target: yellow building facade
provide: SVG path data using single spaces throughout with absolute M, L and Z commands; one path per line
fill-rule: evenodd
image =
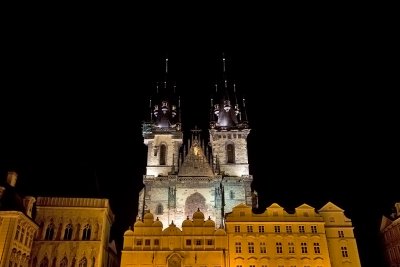
M 38 197 L 36 205 L 37 212 L 35 220 L 39 227 L 32 250 L 32 267 L 52 266 L 69 267 L 79 266 L 108 267 L 118 266 L 119 264 L 114 242 L 110 242 L 110 230 L 111 226 L 114 221 L 114 216 L 107 199 L 85 198 Z
M 7 181 L 5 185 L 0 187 L 0 267 L 28 267 L 31 259 L 31 250 L 34 238 L 37 234 L 38 226 L 32 219 L 32 208 L 36 198 L 28 197 L 22 198 L 15 190 L 17 179 L 17 173 L 10 171 L 7 176 Z
M 383 216 L 382 219 L 381 226 L 380 230 L 382 238 L 385 259 L 389 267 L 396 267 L 400 266 L 400 202 L 395 203 L 395 211 L 391 214 L 390 218 Z

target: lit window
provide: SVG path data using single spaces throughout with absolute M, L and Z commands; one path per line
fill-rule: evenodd
M 248 253 L 254 253 L 254 242 L 248 242 Z
M 276 242 L 276 250 L 277 254 L 282 254 L 283 253 L 282 244 L 281 242 Z
M 242 253 L 242 251 L 241 242 L 235 242 L 235 252 L 238 253 Z
M 265 254 L 267 250 L 266 249 L 266 243 L 264 242 L 260 242 L 260 252 L 261 254 Z
M 317 226 L 316 225 L 312 225 L 311 228 L 311 232 L 314 234 L 318 233 L 317 232 Z
M 275 225 L 274 228 L 275 233 L 280 233 L 280 226 Z
M 347 247 L 343 246 L 342 248 L 341 246 L 342 257 L 347 258 L 348 258 L 348 252 Z
M 294 254 L 295 252 L 295 247 L 293 242 L 288 242 L 288 250 L 289 254 Z
M 253 232 L 253 226 L 252 225 L 248 225 L 247 228 L 247 232 Z
M 338 236 L 341 238 L 345 237 L 344 236 L 344 231 L 340 230 L 338 232 Z
M 314 243 L 314 253 L 316 254 L 320 254 L 320 244 L 318 243 Z
M 239 225 L 235 225 L 235 232 L 240 232 L 240 226 Z
M 308 253 L 307 244 L 306 242 L 302 242 L 301 245 L 301 251 L 303 254 Z

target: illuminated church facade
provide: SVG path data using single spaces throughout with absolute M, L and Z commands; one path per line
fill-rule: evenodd
M 252 177 L 249 172 L 247 138 L 250 132 L 246 111 L 245 99 L 238 100 L 235 85 L 230 83 L 226 77 L 225 66 L 225 59 L 223 59 L 223 80 L 215 86 L 215 95 L 211 100 L 209 117 L 208 142 L 203 141 L 200 129 L 193 129 L 188 141 L 184 142 L 181 118 L 181 107 L 180 98 L 175 93 L 175 87 L 170 87 L 166 79 L 162 87 L 157 88 L 157 93 L 150 101 L 151 116 L 142 126 L 144 142 L 148 146 L 146 174 L 142 177 L 144 186 L 139 195 L 138 212 L 133 227 L 125 232 L 120 266 L 143 267 L 195 267 L 318 267 L 361 266 L 351 220 L 346 217 L 343 210 L 330 202 L 317 211 L 306 204 L 297 207 L 295 213 L 289 213 L 276 203 L 271 204 L 261 215 L 253 212 L 257 205 L 257 193 L 251 189 Z M 165 66 L 168 74 L 168 59 Z

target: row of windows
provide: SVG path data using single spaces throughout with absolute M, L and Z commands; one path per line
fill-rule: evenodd
M 218 139 L 232 139 L 232 136 L 235 140 L 236 138 L 240 139 L 242 138 L 242 134 L 216 134 L 215 137 L 216 141 Z
M 53 259 L 50 266 L 49 264 L 49 260 L 46 256 L 40 261 L 39 266 L 36 257 L 32 260 L 32 264 L 29 266 L 34 267 L 58 267 L 56 266 L 63 267 L 88 267 L 89 265 L 87 258 L 85 256 L 80 259 L 78 263 L 75 258 L 72 259 L 70 263 L 69 262 L 67 257 L 63 257 L 58 263 L 57 258 L 53 258 Z M 96 262 L 95 257 L 93 257 L 91 263 L 90 267 L 94 267 Z M 11 267 L 13 266 L 8 266 Z
M 18 241 L 26 246 L 31 247 L 33 242 L 33 238 L 35 234 L 34 232 L 32 233 L 31 233 L 24 228 L 19 225 L 17 225 L 17 227 L 15 235 L 14 240 Z M 26 235 L 25 233 L 26 230 Z
M 273 229 L 275 233 L 281 233 L 282 231 L 282 229 L 280 225 L 274 225 L 274 227 Z M 311 225 L 310 229 L 311 233 L 316 234 L 318 233 L 318 229 L 316 225 Z M 286 233 L 293 233 L 293 227 L 290 225 L 286 225 L 285 227 Z M 248 233 L 254 232 L 254 226 L 252 225 L 248 225 L 247 224 L 246 229 Z M 306 233 L 304 225 L 299 225 L 298 228 L 298 232 L 301 233 Z M 258 232 L 263 233 L 265 232 L 265 226 L 263 225 L 259 225 L 258 228 Z M 236 232 L 241 232 L 241 226 L 239 225 L 235 225 L 234 230 Z
M 45 232 L 44 239 L 45 240 L 54 240 L 55 227 L 55 223 L 50 223 L 47 227 Z M 64 240 L 72 240 L 73 236 L 73 225 L 71 224 L 67 224 L 64 230 L 63 239 Z M 92 228 L 90 224 L 86 224 L 83 228 L 82 233 L 82 235 L 80 240 L 90 240 L 91 236 L 91 228 Z M 79 235 L 79 230 L 80 226 L 79 223 L 76 230 Z M 79 239 L 78 235 L 77 237 L 76 235 L 76 239 Z
M 199 239 L 192 240 L 190 239 L 186 239 L 185 242 L 186 246 L 190 246 L 193 244 L 197 246 L 200 246 L 204 244 L 209 245 L 214 245 L 214 240 L 212 239 L 205 239 L 207 240 Z M 142 246 L 143 244 L 143 240 L 141 239 L 137 239 L 136 242 L 136 246 Z M 145 239 L 144 242 L 144 246 L 150 246 L 151 244 L 151 240 L 149 239 Z M 160 244 L 160 240 L 158 239 L 154 239 L 153 242 L 153 246 L 159 246 Z
M 300 250 L 302 254 L 306 254 L 309 253 L 308 250 L 308 246 L 307 242 L 301 242 L 300 246 Z M 267 252 L 267 247 L 265 242 L 260 242 L 259 245 L 259 253 L 264 254 L 268 253 Z M 255 246 L 254 242 L 248 242 L 247 245 L 248 253 L 252 254 L 255 253 Z M 313 245 L 313 250 L 314 254 L 320 254 L 321 252 L 320 245 L 318 242 L 314 242 Z M 295 251 L 295 244 L 292 242 L 288 242 L 288 253 L 291 254 L 297 253 Z M 282 242 L 276 242 L 276 253 L 278 254 L 282 254 L 283 252 L 283 246 Z M 239 254 L 242 253 L 242 243 L 240 242 L 235 242 L 235 252 Z

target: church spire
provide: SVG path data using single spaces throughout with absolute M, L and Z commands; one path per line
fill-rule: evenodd
M 218 90 L 218 83 L 215 84 L 215 94 L 211 101 L 212 105 L 210 113 L 210 127 L 212 128 L 228 130 L 231 129 L 240 129 L 247 128 L 247 122 L 242 121 L 241 106 L 238 101 L 236 87 L 236 83 L 231 83 L 227 77 L 227 60 L 224 53 L 222 55 L 222 90 Z
M 176 89 L 176 84 L 170 82 L 169 58 L 166 55 L 165 59 L 164 76 L 164 81 L 160 84 L 158 81 L 156 84 L 156 93 L 150 99 L 150 108 L 151 110 L 150 121 L 144 124 L 144 129 L 145 127 L 148 132 L 149 128 L 154 129 L 159 129 L 177 131 L 181 131 L 181 121 L 180 98 L 177 94 Z

